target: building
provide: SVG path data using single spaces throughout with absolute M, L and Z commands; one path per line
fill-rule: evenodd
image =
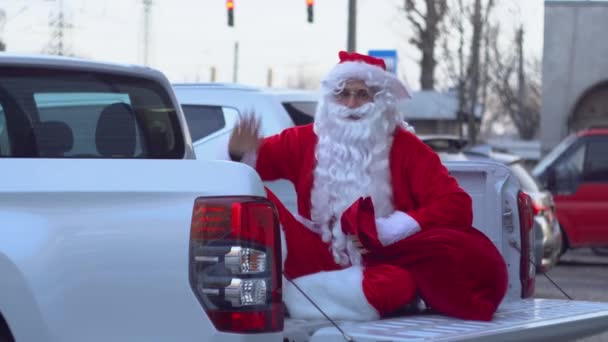
M 545 14 L 542 91 L 543 95 L 541 114 L 541 149 L 543 156 L 569 133 L 587 127 L 608 126 L 608 1 L 604 0 L 568 0 L 545 0 Z
M 459 118 L 458 113 L 459 106 L 457 94 L 455 91 L 444 92 L 424 90 L 413 92 L 412 98 L 399 103 L 398 108 L 405 116 L 406 121 L 413 126 L 418 134 L 442 134 L 459 135 L 461 126 L 465 135 L 467 127 L 466 116 Z M 479 125 L 481 121 L 481 112 L 479 109 L 476 114 L 476 123 Z

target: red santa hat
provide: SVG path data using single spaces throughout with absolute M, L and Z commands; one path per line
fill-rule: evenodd
M 377 87 L 386 92 L 392 97 L 397 100 L 401 100 L 411 98 L 411 93 L 407 85 L 401 81 L 393 74 L 387 71 L 385 63 L 383 59 L 378 58 L 353 52 L 340 51 L 339 56 L 340 62 L 330 70 L 320 84 L 328 90 L 333 90 L 339 87 L 342 82 L 349 79 L 358 79 L 364 81 L 369 87 Z

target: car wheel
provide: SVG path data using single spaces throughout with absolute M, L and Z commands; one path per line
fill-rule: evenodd
M 595 247 L 591 249 L 596 255 L 603 256 L 608 256 L 608 247 Z
M 568 238 L 565 231 L 561 225 L 560 224 L 560 228 L 562 237 L 562 243 L 561 250 L 559 254 L 559 257 L 563 256 L 566 253 L 569 248 L 569 243 Z

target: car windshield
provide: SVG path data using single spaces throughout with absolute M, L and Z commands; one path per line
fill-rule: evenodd
M 161 84 L 150 79 L 104 73 L 30 67 L 2 67 L 0 71 L 0 106 L 2 110 L 0 122 L 0 152 L 3 157 L 52 158 L 111 158 L 180 159 L 184 153 L 184 140 L 175 108 L 169 94 Z
M 573 142 L 576 138 L 576 135 L 572 134 L 573 135 L 568 136 L 543 158 L 536 166 L 533 170 L 532 173 L 535 177 L 539 177 L 545 171 L 547 167 L 555 161 L 555 159 L 559 157 Z

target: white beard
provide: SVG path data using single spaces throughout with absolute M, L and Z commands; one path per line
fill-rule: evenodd
M 331 250 L 335 261 L 341 265 L 360 264 L 360 254 L 347 239 L 341 228 L 340 221 L 343 212 L 361 197 L 372 197 L 376 218 L 390 215 L 394 210 L 389 161 L 389 156 L 397 123 L 397 115 L 380 102 L 369 103 L 353 110 L 335 103 L 327 98 L 320 106 L 316 114 L 314 127 L 318 140 L 315 153 L 317 163 L 314 172 L 314 180 L 311 192 L 311 220 L 321 227 L 323 241 L 327 243 L 331 242 Z M 362 118 L 356 121 L 345 119 L 351 114 Z M 333 220 L 333 228 L 329 227 Z

